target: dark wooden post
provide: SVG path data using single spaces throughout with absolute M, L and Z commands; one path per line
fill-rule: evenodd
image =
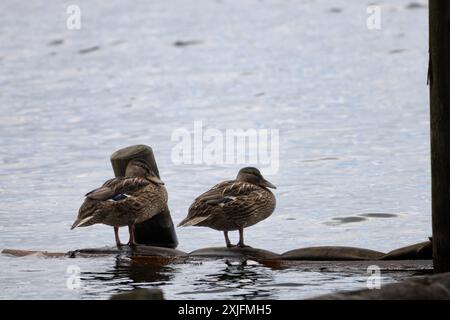
M 432 194 L 433 259 L 435 272 L 450 272 L 450 102 L 449 98 L 450 90 L 450 1 L 446 0 L 429 0 L 429 42 L 430 58 L 429 69 L 430 103 L 431 145 Z
M 152 218 L 140 224 L 136 225 L 135 234 L 136 242 L 140 244 L 173 248 L 177 248 L 178 242 L 175 230 L 169 209 L 166 209 Z M 123 176 L 127 165 L 130 160 L 139 158 L 147 162 L 155 173 L 159 176 L 159 171 L 157 167 L 153 152 L 151 148 L 145 145 L 135 145 L 121 149 L 112 154 L 111 159 L 112 166 L 116 177 Z

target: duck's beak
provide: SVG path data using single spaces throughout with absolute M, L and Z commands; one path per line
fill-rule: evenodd
M 147 176 L 148 179 L 153 182 L 157 184 L 164 185 L 164 182 L 162 180 L 155 176 Z
M 91 220 L 94 216 L 91 215 L 91 216 L 86 217 L 82 219 L 78 219 L 75 221 L 71 227 L 71 230 L 75 229 L 74 228 L 86 226 L 84 225 Z
M 276 189 L 276 186 L 275 186 L 270 182 L 264 179 L 263 180 L 261 184 L 261 186 L 268 188 Z

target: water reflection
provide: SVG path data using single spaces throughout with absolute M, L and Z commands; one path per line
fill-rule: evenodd
M 83 286 L 85 294 L 82 298 L 89 298 L 100 295 L 106 299 L 109 295 L 142 287 L 148 287 L 163 286 L 172 281 L 175 277 L 176 271 L 172 265 L 172 259 L 146 258 L 131 258 L 118 256 L 115 260 L 114 265 L 110 268 L 103 271 L 96 271 L 82 272 L 81 279 L 85 285 Z
M 180 293 L 180 295 L 194 295 L 226 293 L 230 296 L 241 299 L 258 299 L 269 298 L 272 294 L 272 289 L 268 288 L 262 288 L 261 285 L 273 282 L 273 273 L 267 268 L 262 267 L 256 262 L 249 260 L 221 260 L 216 262 L 220 267 L 211 273 L 207 273 L 193 285 L 197 288 L 193 291 L 185 291 Z

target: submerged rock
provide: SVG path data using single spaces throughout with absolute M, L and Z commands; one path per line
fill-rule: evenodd
M 93 248 L 81 249 L 69 252 L 68 255 L 73 258 L 78 257 L 109 255 L 118 255 L 141 256 L 146 256 L 169 257 L 176 257 L 187 256 L 187 253 L 179 250 L 162 247 L 149 246 L 143 245 L 138 245 L 134 247 L 124 246 L 119 248 L 115 247 Z
M 128 292 L 124 292 L 113 295 L 110 298 L 110 300 L 164 300 L 164 295 L 162 290 L 157 288 L 148 289 L 142 288 L 138 288 L 140 289 L 135 289 Z
M 38 257 L 58 258 L 67 256 L 66 255 L 66 253 L 58 252 L 39 251 L 31 250 L 10 249 L 5 249 L 0 252 L 3 254 L 5 254 L 17 257 L 33 256 Z
M 188 255 L 187 253 L 180 250 L 163 247 L 149 246 L 142 245 L 138 245 L 137 247 L 133 249 L 133 255 L 150 256 L 172 257 L 186 256 Z
M 386 254 L 382 252 L 362 248 L 339 246 L 322 246 L 301 248 L 288 251 L 281 255 L 267 250 L 249 247 L 242 248 L 236 247 L 229 248 L 225 247 L 212 247 L 199 249 L 188 253 L 179 250 L 163 247 L 140 245 L 133 247 L 126 246 L 118 247 L 89 248 L 70 251 L 66 253 L 58 252 L 37 251 L 9 249 L 4 249 L 2 253 L 19 257 L 32 255 L 46 257 L 69 257 L 73 258 L 82 257 L 99 257 L 107 255 L 122 255 L 137 258 L 166 258 L 170 259 L 175 258 L 203 257 L 218 258 L 246 258 L 262 260 L 321 261 L 353 261 L 376 260 L 428 260 L 432 259 L 432 241 L 426 241 L 394 250 Z
M 189 256 L 198 257 L 207 257 L 230 258 L 242 258 L 265 259 L 279 259 L 281 255 L 265 250 L 256 248 L 248 247 L 241 248 L 237 247 L 228 248 L 226 247 L 210 247 L 196 250 L 190 253 L 189 252 Z
M 375 260 L 379 259 L 386 254 L 381 252 L 362 248 L 351 247 L 337 246 L 320 246 L 318 247 L 314 247 L 302 248 L 289 251 L 281 255 L 281 259 L 288 260 L 304 260 L 327 261 L 352 260 Z

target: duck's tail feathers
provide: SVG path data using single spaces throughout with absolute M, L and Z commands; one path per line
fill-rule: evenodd
M 73 224 L 71 227 L 71 230 L 78 227 L 82 227 L 90 221 L 94 216 L 89 216 L 81 219 L 77 219 Z
M 200 217 L 188 217 L 181 221 L 177 226 L 178 227 L 194 226 L 197 225 L 207 219 L 210 216 L 202 216 Z

